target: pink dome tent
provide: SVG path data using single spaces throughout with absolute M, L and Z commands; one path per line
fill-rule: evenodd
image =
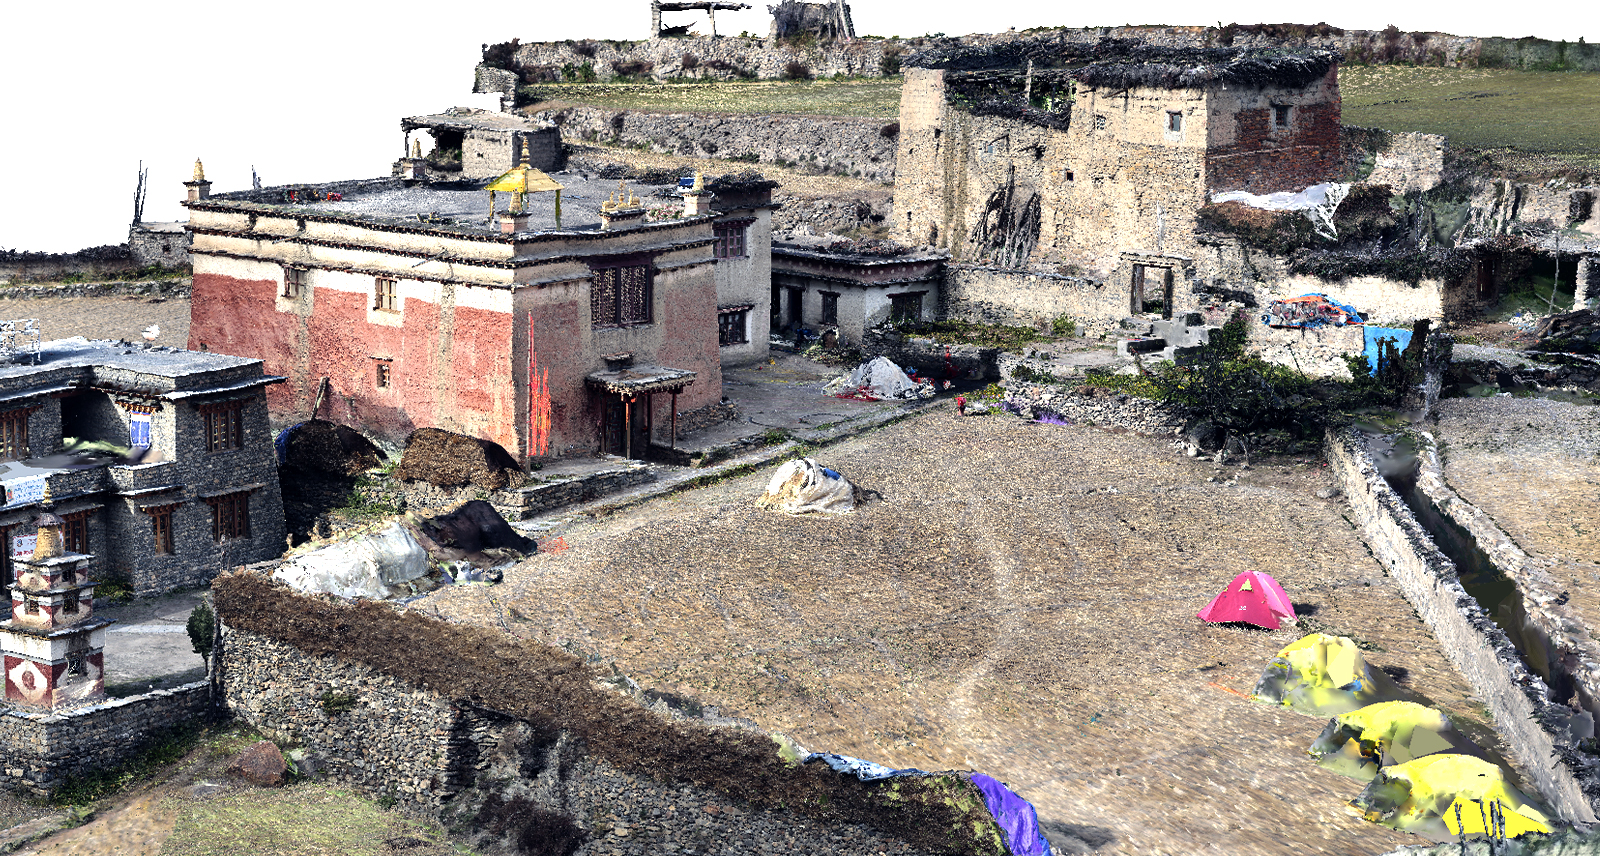
M 1280 619 L 1296 619 L 1295 612 L 1285 591 L 1271 575 L 1257 571 L 1247 571 L 1240 574 L 1198 614 L 1199 618 L 1211 623 L 1244 622 L 1272 630 L 1280 628 Z

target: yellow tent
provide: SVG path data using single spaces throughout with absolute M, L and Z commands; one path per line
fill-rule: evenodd
M 1528 832 L 1551 832 L 1549 816 L 1507 781 L 1501 768 L 1483 759 L 1459 754 L 1437 754 L 1381 769 L 1351 805 L 1363 812 L 1365 819 L 1390 828 L 1442 838 L 1458 834 L 1463 827 L 1467 834 L 1484 832 L 1484 823 L 1472 803 L 1499 803 L 1508 837 Z M 1460 827 L 1456 826 L 1454 807 L 1459 803 L 1462 808 Z
M 1364 781 L 1371 780 L 1380 767 L 1405 763 L 1418 758 L 1440 753 L 1479 754 L 1478 748 L 1458 732 L 1444 714 L 1434 709 L 1410 701 L 1390 701 L 1370 705 L 1332 718 L 1308 751 L 1321 767 Z
M 1368 666 L 1354 642 L 1348 638 L 1315 633 L 1302 638 L 1281 650 L 1264 671 L 1253 693 L 1253 698 L 1286 706 L 1303 713 L 1320 716 L 1348 713 L 1377 702 L 1401 698 L 1403 694 L 1387 675 Z

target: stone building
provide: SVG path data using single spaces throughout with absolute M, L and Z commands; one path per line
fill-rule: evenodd
M 928 52 L 908 60 L 901 104 L 893 235 L 902 242 L 948 247 L 953 260 L 1011 269 L 1087 275 L 1125 295 L 1126 312 L 1171 311 L 1189 301 L 1187 284 L 1210 273 L 1197 267 L 1196 215 L 1214 193 L 1295 191 L 1336 177 L 1340 168 L 1337 54 L 1326 50 L 1275 52 L 1222 49 L 1170 49 L 1111 41 L 1091 45 L 1041 40 Z
M 769 285 L 773 276 L 772 213 L 776 206 L 770 197 L 778 184 L 754 172 L 721 176 L 708 183 L 696 176 L 701 186 L 685 189 L 685 215 L 714 214 L 713 226 L 718 308 L 718 340 L 722 365 L 738 365 L 764 360 L 769 353 Z
M 463 108 L 452 108 L 443 113 L 403 118 L 400 124 L 405 137 L 402 157 L 411 155 L 418 140 L 413 140 L 413 132 L 425 131 L 433 138 L 431 150 L 424 152 L 430 171 L 436 179 L 482 180 L 497 177 L 517 166 L 520 157 L 525 151 L 533 168 L 546 171 L 559 168 L 564 158 L 560 129 L 553 124 L 533 121 L 509 113 Z
M 130 227 L 128 242 L 130 253 L 136 267 L 162 266 L 171 268 L 187 266 L 190 262 L 188 251 L 190 237 L 182 222 L 138 222 Z
M 268 393 L 272 417 L 280 426 L 318 417 L 349 425 L 394 447 L 418 427 L 435 427 L 494 441 L 520 460 L 599 452 L 643 457 L 652 439 L 667 445 L 676 413 L 717 405 L 722 395 L 719 320 L 746 299 L 759 320 L 765 293 L 749 299 L 750 283 L 723 283 L 718 266 L 741 264 L 759 279 L 765 252 L 748 249 L 769 239 L 770 184 L 725 192 L 720 210 L 707 204 L 687 214 L 678 196 L 650 210 L 629 189 L 564 174 L 565 196 L 512 194 L 515 214 L 484 192 L 387 180 L 351 185 L 342 198 L 254 201 L 251 193 L 210 196 L 188 202 L 195 263 L 191 346 L 258 357 L 289 381 Z
M 940 290 L 945 254 L 912 250 L 883 242 L 842 242 L 836 237 L 791 236 L 773 244 L 771 312 L 773 330 L 791 335 L 797 326 L 821 335 L 833 332 L 841 344 L 859 348 L 866 330 L 888 320 L 917 321 L 937 317 L 941 308 Z
M 125 581 L 141 596 L 207 583 L 222 567 L 269 559 L 282 553 L 285 532 L 276 463 L 262 390 L 284 379 L 263 373 L 261 360 L 115 342 L 70 339 L 43 343 L 35 354 L 28 348 L 0 364 L 0 484 L 6 492 L 0 510 L 0 585 L 16 580 L 13 558 L 34 553 L 38 510 L 48 494 L 64 524 L 65 550 L 88 557 L 84 572 L 93 579 Z M 134 448 L 139 461 L 63 453 L 68 441 Z

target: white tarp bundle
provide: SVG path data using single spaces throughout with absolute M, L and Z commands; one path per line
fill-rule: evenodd
M 850 512 L 855 506 L 855 487 L 839 473 L 823 467 L 810 458 L 791 461 L 779 467 L 770 481 L 763 496 L 757 500 L 757 505 L 796 514 L 817 511 L 836 513 Z
M 878 399 L 900 399 L 909 400 L 934 397 L 933 385 L 927 383 L 919 384 L 911 380 L 895 363 L 883 356 L 878 356 L 860 365 L 849 374 L 836 379 L 824 387 L 824 393 Z
M 406 583 L 425 576 L 429 570 L 427 552 L 398 521 L 373 534 L 318 549 L 290 560 L 272 575 L 303 593 L 329 593 L 347 598 L 385 599 L 409 593 Z
M 1254 194 L 1242 191 L 1213 194 L 1210 201 L 1214 203 L 1237 201 L 1254 208 L 1273 211 L 1303 211 L 1316 228 L 1317 233 L 1329 239 L 1336 237 L 1332 220 L 1333 214 L 1351 189 L 1348 183 L 1321 183 L 1294 193 L 1286 191 L 1268 194 Z

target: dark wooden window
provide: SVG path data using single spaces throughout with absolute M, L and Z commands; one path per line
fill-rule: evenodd
M 719 312 L 718 319 L 719 331 L 719 345 L 723 346 L 748 343 L 747 331 L 748 309 Z
M 652 295 L 652 279 L 649 264 L 605 268 L 595 270 L 591 298 L 592 327 L 632 326 L 651 323 Z
M 40 612 L 37 600 L 30 598 L 25 598 L 25 613 L 31 615 L 36 615 Z
M 821 324 L 838 324 L 838 300 L 839 296 L 837 293 L 821 292 Z
M 28 418 L 34 408 L 26 408 L 0 413 L 0 460 L 19 460 L 29 457 L 28 426 Z
M 249 517 L 249 491 L 214 497 L 206 501 L 212 506 L 213 518 L 213 538 L 219 543 L 229 539 L 244 538 L 250 537 Z
M 1274 105 L 1274 122 L 1276 129 L 1285 130 L 1289 128 L 1290 124 L 1290 106 L 1286 105 Z
M 214 452 L 242 448 L 243 442 L 242 418 L 244 402 L 226 402 L 212 405 L 202 405 L 201 410 L 205 420 L 205 431 L 208 452 Z
M 63 614 L 76 614 L 79 610 L 79 602 L 76 596 L 74 595 L 63 600 L 61 605 Z
M 1105 130 L 1107 126 L 1107 117 L 1103 115 L 1096 115 L 1094 118 L 1094 130 Z
M 746 233 L 747 222 L 740 222 L 718 223 L 714 225 L 714 257 L 719 258 L 747 258 Z
M 159 554 L 171 554 L 175 552 L 173 534 L 173 508 L 165 508 L 149 512 L 153 522 L 154 544 L 155 552 Z
M 891 321 L 917 321 L 921 320 L 922 293 L 915 293 L 891 295 Z
M 375 362 L 375 383 L 378 388 L 387 388 L 391 386 L 392 368 L 392 364 L 384 360 L 379 360 Z
M 284 288 L 282 296 L 288 298 L 298 298 L 304 291 L 307 270 L 300 268 L 284 268 Z
M 394 279 L 380 277 L 375 279 L 374 298 L 374 309 L 382 311 L 399 311 L 396 282 Z
M 83 554 L 89 553 L 88 522 L 91 511 L 83 511 L 63 516 L 64 525 L 63 530 L 64 547 L 67 551 Z

